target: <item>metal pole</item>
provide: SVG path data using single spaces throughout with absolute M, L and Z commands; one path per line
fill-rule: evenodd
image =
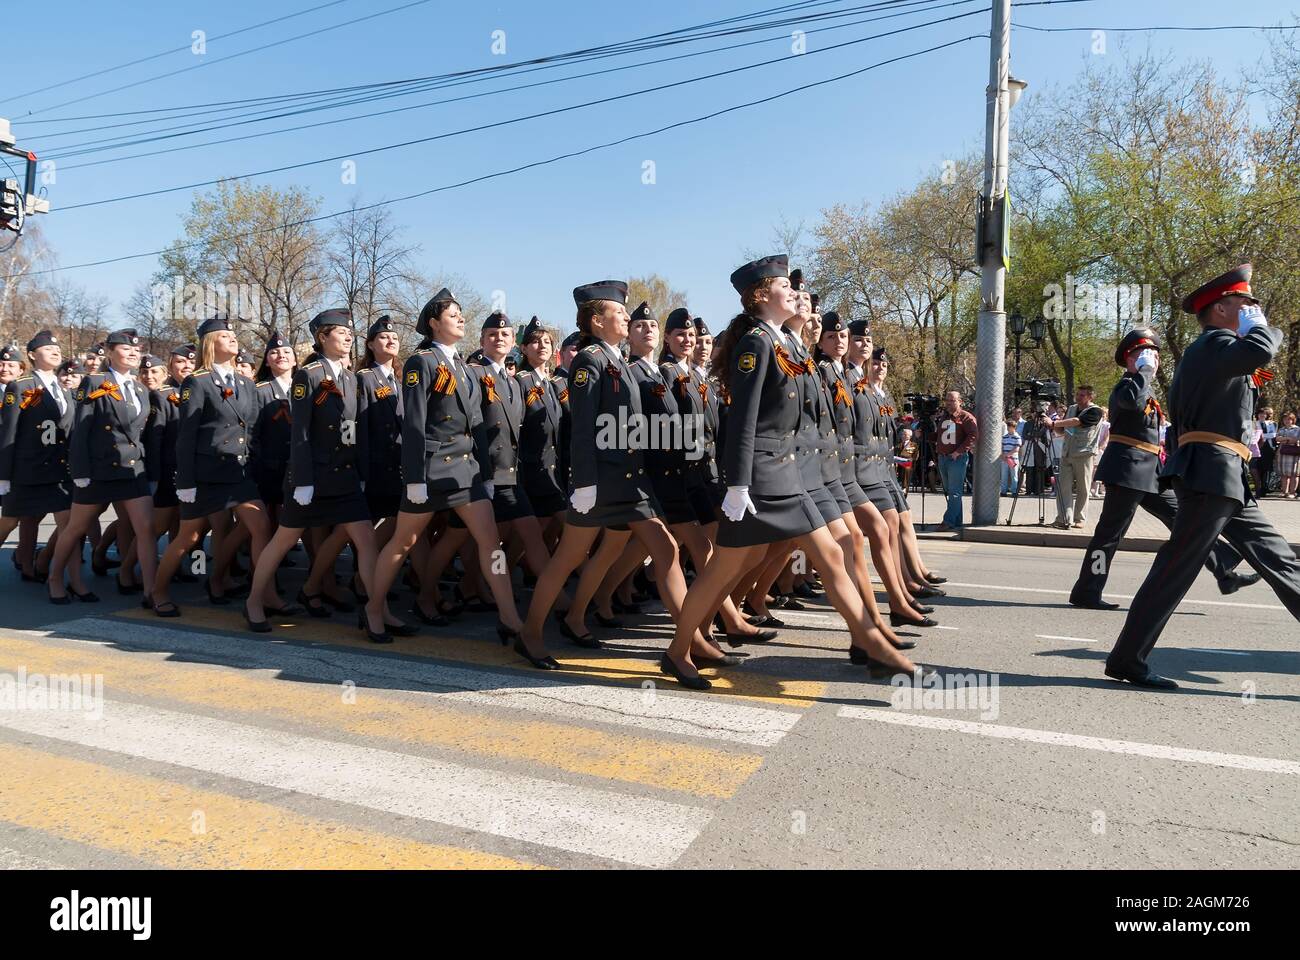
M 976 391 L 976 416 L 979 428 L 973 489 L 972 522 L 977 525 L 991 525 L 997 522 L 999 507 L 999 473 L 997 466 L 1001 453 L 1001 407 L 1004 388 L 1005 341 L 1004 274 L 1000 231 L 997 237 L 985 235 L 981 282 L 981 305 L 977 329 L 977 368 L 981 378 Z M 986 147 L 984 189 L 991 215 L 1004 205 L 1007 187 L 1009 96 L 1009 40 L 1011 0 L 993 0 L 992 11 L 989 82 L 986 92 Z M 998 217 L 990 215 L 986 220 L 986 235 L 996 229 Z

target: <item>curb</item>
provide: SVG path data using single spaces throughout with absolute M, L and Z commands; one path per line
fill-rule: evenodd
M 917 531 L 918 539 L 941 540 L 1064 548 L 1081 550 L 1087 546 L 1091 539 L 1091 533 L 1055 531 L 1050 527 L 976 527 L 967 525 L 963 527 L 960 534 Z M 1144 537 L 1126 537 L 1120 542 L 1119 549 L 1124 551 L 1154 553 L 1168 540 Z M 1300 557 L 1300 544 L 1290 543 L 1292 550 Z

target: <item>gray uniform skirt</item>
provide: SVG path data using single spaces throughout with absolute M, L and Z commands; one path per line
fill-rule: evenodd
M 36 518 L 68 510 L 72 501 L 69 482 L 62 483 L 38 484 L 16 484 L 11 486 L 10 492 L 3 497 L 3 501 L 0 505 L 0 516 L 7 518 Z
M 565 523 L 581 527 L 626 528 L 629 523 L 653 519 L 661 515 L 658 505 L 650 499 L 642 499 L 637 501 L 619 502 L 604 504 L 598 504 L 584 515 L 572 509 L 566 512 Z
M 718 532 L 718 545 L 726 547 L 745 547 L 769 544 L 805 535 L 826 524 L 822 512 L 807 491 L 791 495 L 772 497 L 750 495 L 758 514 L 746 513 L 740 521 L 732 521 L 723 514 Z

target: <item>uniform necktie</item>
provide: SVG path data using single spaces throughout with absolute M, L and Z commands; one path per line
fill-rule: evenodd
M 226 374 L 226 386 L 230 393 L 231 397 L 237 400 L 238 399 L 236 383 L 233 373 Z
M 125 398 L 129 408 L 133 416 L 138 415 L 140 409 L 134 389 L 134 384 L 132 378 L 126 377 L 123 382 Z

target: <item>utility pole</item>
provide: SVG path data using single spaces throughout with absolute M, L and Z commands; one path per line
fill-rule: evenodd
M 975 448 L 972 518 L 974 525 L 993 525 L 998 521 L 1001 444 L 1006 340 L 1004 295 L 1008 250 L 1009 210 L 1007 202 L 1009 123 L 1010 107 L 1026 84 L 1012 79 L 1009 72 L 1010 0 L 992 0 L 992 12 L 989 80 L 986 92 L 986 146 L 984 181 L 979 214 L 977 253 L 981 269 L 981 303 L 977 329 L 977 365 L 976 414 L 980 437 Z

